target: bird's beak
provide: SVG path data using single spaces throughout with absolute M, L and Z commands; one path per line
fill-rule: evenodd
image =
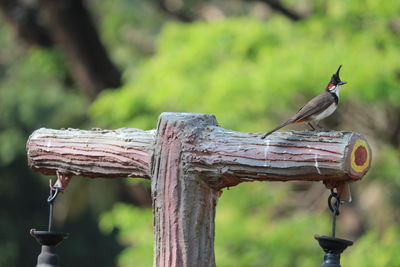
M 345 81 L 341 81 L 340 80 L 339 85 L 343 85 L 348 83 Z

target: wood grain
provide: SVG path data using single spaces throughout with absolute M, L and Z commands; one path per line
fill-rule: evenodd
M 198 266 L 215 267 L 214 244 L 214 227 L 215 209 L 220 192 L 212 188 L 200 178 L 193 175 L 184 168 L 186 162 L 185 157 L 182 157 L 183 149 L 196 138 L 195 131 L 209 125 L 217 125 L 214 116 L 199 114 L 179 114 L 167 113 L 160 116 L 157 132 L 152 168 L 152 190 L 154 217 L 155 245 L 154 265 L 160 267 L 169 267 Z
M 214 188 L 218 189 L 247 181 L 259 181 L 263 180 L 278 181 L 301 180 L 316 181 L 323 180 L 352 181 L 362 178 L 368 170 L 372 159 L 370 146 L 362 135 L 352 132 L 317 132 L 313 131 L 301 132 L 284 132 L 274 133 L 266 139 L 260 139 L 260 134 L 250 133 L 242 133 L 224 129 L 216 125 L 208 125 L 203 127 L 193 125 L 192 129 L 184 134 L 192 137 L 190 142 L 182 143 L 182 150 L 180 156 L 185 163 L 183 167 L 188 172 L 202 176 L 204 181 Z M 102 177 L 106 178 L 125 177 L 134 177 L 151 178 L 150 171 L 151 156 L 154 151 L 154 141 L 155 130 L 146 131 L 126 128 L 115 130 L 95 130 L 87 131 L 74 129 L 56 130 L 42 128 L 34 132 L 30 137 L 27 143 L 28 164 L 33 170 L 48 174 L 55 174 L 57 170 L 61 172 L 88 177 Z M 182 120 L 188 119 L 181 116 Z
M 155 130 L 145 131 L 137 129 L 130 129 L 126 128 L 115 130 L 109 130 L 97 129 L 89 131 L 75 129 L 57 130 L 42 128 L 34 132 L 28 139 L 27 146 L 28 165 L 34 170 L 49 175 L 55 175 L 57 170 L 61 172 L 79 176 L 112 178 L 117 177 L 136 177 L 149 178 L 150 151 L 154 136 Z
M 260 138 L 262 134 L 237 132 L 221 128 L 213 115 L 189 113 L 162 113 L 159 119 L 157 130 L 146 131 L 126 128 L 113 131 L 97 129 L 89 131 L 73 129 L 62 130 L 40 129 L 32 134 L 27 143 L 28 164 L 34 170 L 46 174 L 63 173 L 88 177 L 139 177 L 151 179 L 155 234 L 154 267 L 175 267 L 192 266 L 215 267 L 214 246 L 214 221 L 216 204 L 222 188 L 249 181 L 322 181 L 328 186 L 335 187 L 347 182 L 355 181 L 362 178 L 370 168 L 372 157 L 371 150 L 363 135 L 351 132 L 277 132 L 264 139 Z

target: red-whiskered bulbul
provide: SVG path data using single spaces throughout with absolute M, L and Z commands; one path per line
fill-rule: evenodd
M 310 123 L 315 120 L 318 127 L 320 127 L 317 122 L 329 116 L 336 110 L 339 100 L 339 93 L 342 86 L 348 82 L 344 81 L 340 81 L 339 72 L 341 68 L 341 64 L 336 73 L 332 75 L 331 79 L 324 91 L 320 94 L 312 99 L 306 104 L 293 116 L 288 120 L 282 124 L 270 131 L 265 133 L 261 138 L 263 139 L 274 132 L 284 127 L 289 124 L 307 122 L 313 130 L 315 130 L 314 126 Z

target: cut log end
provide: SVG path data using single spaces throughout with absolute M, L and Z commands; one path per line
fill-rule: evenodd
M 345 162 L 346 166 L 345 167 L 351 179 L 357 180 L 361 178 L 366 174 L 370 167 L 372 159 L 372 151 L 369 145 L 364 137 L 358 134 L 354 134 L 350 140 L 348 148 Z

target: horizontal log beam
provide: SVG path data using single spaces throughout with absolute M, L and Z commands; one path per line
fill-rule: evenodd
M 357 133 L 349 132 L 320 132 L 316 131 L 275 133 L 262 141 L 259 134 L 230 131 L 214 125 L 205 127 L 193 127 L 191 134 L 182 145 L 180 155 L 184 162 L 185 171 L 200 174 L 206 182 L 214 188 L 218 189 L 247 181 L 260 181 L 264 180 L 277 181 L 299 180 L 316 181 L 352 181 L 362 178 L 369 169 L 371 161 L 371 149 L 363 136 Z M 86 131 L 73 129 L 59 130 L 46 129 L 42 128 L 34 132 L 27 141 L 28 163 L 31 168 L 44 174 L 54 174 L 58 171 L 79 176 L 112 178 L 117 177 L 135 177 L 150 178 L 150 166 L 154 144 L 155 130 L 147 131 L 125 128 L 112 131 L 108 130 L 96 130 Z
M 184 154 L 187 158 L 187 167 L 195 172 L 205 173 L 209 183 L 215 188 L 221 188 L 234 185 L 241 182 L 266 180 L 271 181 L 281 181 L 298 180 L 331 182 L 348 181 L 354 181 L 363 177 L 370 167 L 371 159 L 371 149 L 363 136 L 357 133 L 341 131 L 320 132 L 316 131 L 290 132 L 283 132 L 275 133 L 264 140 L 260 139 L 260 135 L 230 131 L 217 127 L 208 127 L 198 138 L 195 144 L 190 143 Z
M 28 165 L 35 171 L 48 175 L 55 175 L 57 171 L 77 176 L 110 178 L 123 177 L 135 177 L 150 178 L 149 171 L 149 166 L 151 154 L 150 149 L 154 139 L 155 130 L 145 131 L 137 129 L 124 128 L 116 130 L 105 130 L 101 129 L 85 130 L 69 129 L 57 130 L 42 128 L 35 131 L 28 139 L 27 146 Z

